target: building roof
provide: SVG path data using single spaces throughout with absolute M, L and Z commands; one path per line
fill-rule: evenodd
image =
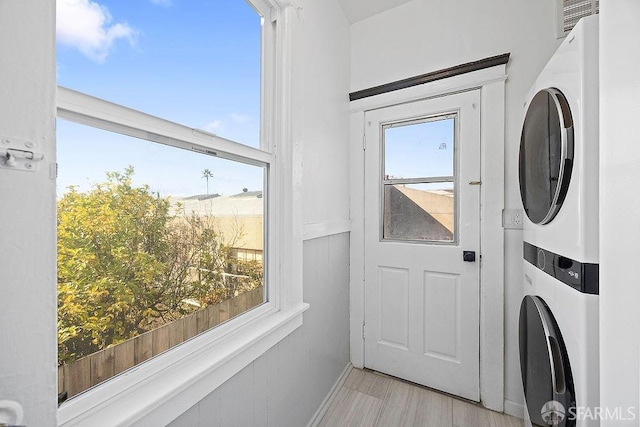
M 203 216 L 208 215 L 217 217 L 230 216 L 262 216 L 264 213 L 264 202 L 262 196 L 262 191 L 249 191 L 229 196 L 222 196 L 217 194 L 209 195 L 197 195 L 180 198 L 172 198 L 172 213 L 177 213 L 178 206 L 187 214 L 193 213 L 199 216 Z

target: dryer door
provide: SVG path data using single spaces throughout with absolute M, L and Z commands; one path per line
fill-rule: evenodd
M 519 338 L 520 344 L 520 362 L 526 405 L 533 426 L 547 426 L 551 425 L 568 426 L 575 426 L 575 420 L 570 417 L 570 409 L 575 407 L 575 395 L 570 365 L 562 337 L 554 318 L 547 306 L 541 298 L 528 295 L 523 299 L 520 310 Z
M 568 102 L 561 92 L 553 88 L 549 88 L 540 91 L 533 97 L 526 114 L 521 137 L 519 160 L 519 173 L 521 197 L 526 214 L 534 224 L 548 224 L 558 212 L 564 200 L 569 184 L 573 162 L 574 143 L 573 138 L 573 122 Z

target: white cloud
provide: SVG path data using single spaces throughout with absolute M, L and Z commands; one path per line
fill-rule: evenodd
M 135 38 L 137 31 L 125 22 L 112 23 L 113 19 L 107 8 L 91 0 L 57 0 L 57 39 L 59 43 L 75 48 L 91 59 L 97 62 L 104 62 L 115 42 L 119 39 L 127 40 L 132 47 L 135 43 Z
M 225 127 L 224 123 L 220 120 L 212 120 L 214 121 L 210 122 L 204 126 L 203 130 L 213 133 L 216 133 L 222 131 Z

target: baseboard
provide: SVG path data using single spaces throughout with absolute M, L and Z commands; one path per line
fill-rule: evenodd
M 519 403 L 504 399 L 504 413 L 523 419 L 524 418 L 525 410 L 524 404 Z
M 332 388 L 323 401 L 320 406 L 307 425 L 307 427 L 317 427 L 338 393 L 346 380 L 353 367 L 353 365 L 349 362 L 337 380 Z

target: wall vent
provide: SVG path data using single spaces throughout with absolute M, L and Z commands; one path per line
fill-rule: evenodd
M 599 0 L 559 0 L 559 9 L 558 36 L 562 37 L 566 36 L 581 18 L 591 15 L 599 13 Z

